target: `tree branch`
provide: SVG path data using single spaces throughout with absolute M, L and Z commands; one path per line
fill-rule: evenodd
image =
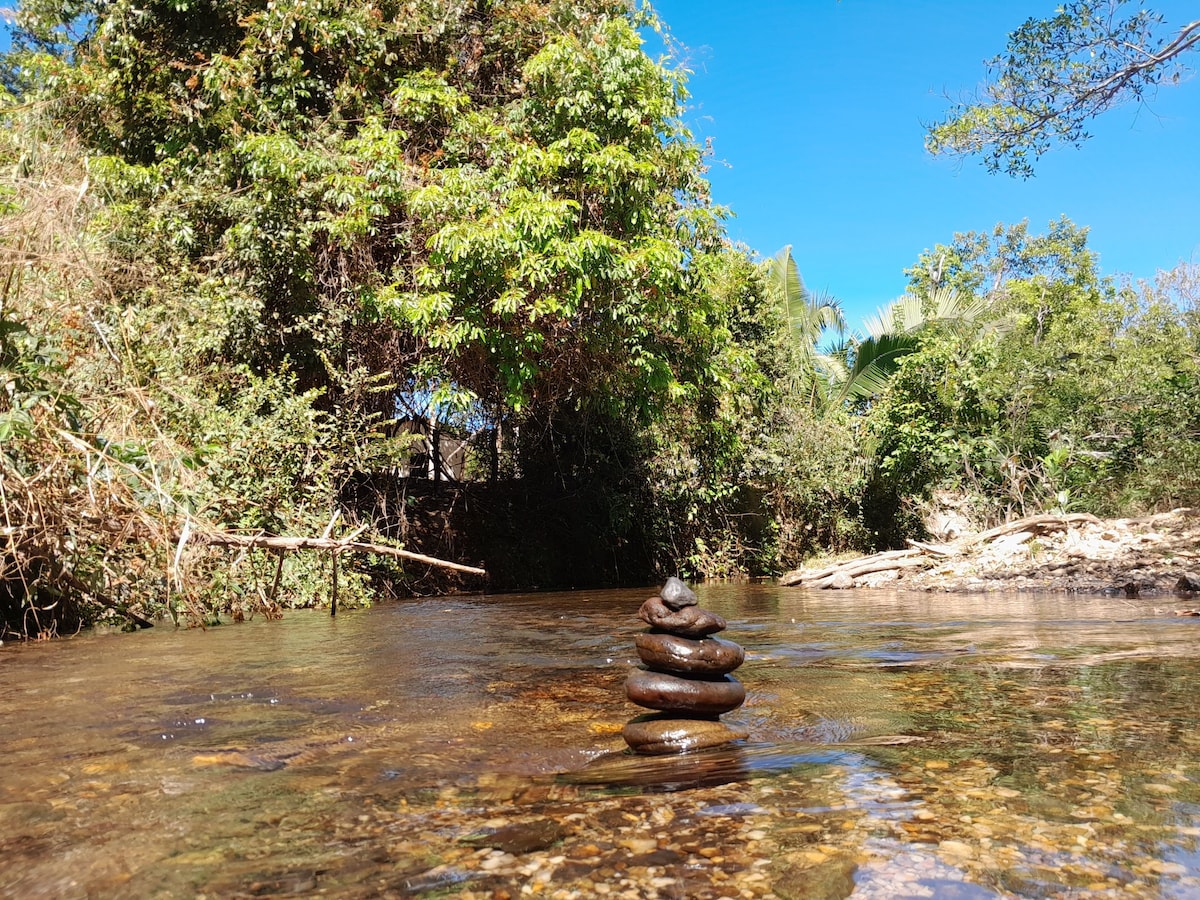
M 1144 100 L 1143 94 L 1163 83 L 1166 67 L 1179 67 L 1179 57 L 1200 47 L 1200 19 L 1183 24 L 1169 40 L 1155 37 L 1155 26 L 1162 25 L 1162 16 L 1145 8 L 1123 21 L 1103 20 L 1095 15 L 1106 0 L 1084 0 L 1061 7 L 1054 18 L 1029 20 L 1010 34 L 1007 52 L 989 63 L 990 77 L 972 102 L 960 101 L 944 121 L 927 126 L 927 148 L 933 153 L 984 154 L 984 164 L 993 171 L 1004 167 L 1011 175 L 1032 175 L 1031 158 L 1039 157 L 1055 142 L 1078 144 L 1087 139 L 1084 123 L 1128 99 Z
M 283 551 L 315 550 L 337 553 L 351 552 L 368 553 L 398 558 L 469 574 L 486 577 L 487 573 L 485 569 L 460 564 L 382 544 L 344 539 L 258 535 L 241 535 L 230 532 L 194 532 L 189 539 L 215 546 L 222 546 Z

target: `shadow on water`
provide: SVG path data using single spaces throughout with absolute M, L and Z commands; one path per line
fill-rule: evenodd
M 639 789 L 648 793 L 669 792 L 741 782 L 756 778 L 766 778 L 806 767 L 840 765 L 863 766 L 867 757 L 860 748 L 904 745 L 919 742 L 919 738 L 899 735 L 877 737 L 850 744 L 804 744 L 778 745 L 763 743 L 738 743 L 723 747 L 672 755 L 642 756 L 622 752 L 603 755 L 589 762 L 584 768 L 557 776 L 556 782 L 617 791 Z
M 730 746 L 674 755 L 654 756 L 635 756 L 623 753 L 607 754 L 594 760 L 581 770 L 562 774 L 556 779 L 560 783 L 615 790 L 639 789 L 649 792 L 668 792 L 726 784 L 793 768 L 804 763 L 803 754 L 781 752 L 773 747 Z

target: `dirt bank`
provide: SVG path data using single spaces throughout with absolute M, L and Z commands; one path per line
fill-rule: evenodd
M 1036 516 L 942 544 L 911 542 L 910 548 L 791 572 L 781 578 L 781 584 L 831 589 L 884 587 L 944 592 L 1047 591 L 1168 598 L 1182 607 L 1194 606 L 1196 591 L 1200 589 L 1200 509 L 1188 508 L 1143 518 L 1102 520 L 1086 514 Z

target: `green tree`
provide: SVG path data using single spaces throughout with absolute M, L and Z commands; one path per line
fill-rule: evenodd
M 90 201 L 80 221 L 96 247 L 94 268 L 66 305 L 22 299 L 30 332 L 58 329 L 72 349 L 66 379 L 95 405 L 85 439 L 107 447 L 106 427 L 121 419 L 124 443 L 160 476 L 171 462 L 180 479 L 160 479 L 179 507 L 224 527 L 297 533 L 324 530 L 354 474 L 394 459 L 378 426 L 402 399 L 420 397 L 436 415 L 501 425 L 522 457 L 516 471 L 567 498 L 595 500 L 598 547 L 637 546 L 655 499 L 647 474 L 656 424 L 678 409 L 754 409 L 758 360 L 736 345 L 737 306 L 715 290 L 711 272 L 723 253 L 722 211 L 709 202 L 700 149 L 680 122 L 684 75 L 645 56 L 638 30 L 658 23 L 621 0 L 383 3 L 318 0 L 267 6 L 240 0 L 30 2 L 22 5 L 15 51 L 6 61 L 22 103 L 5 106 L 5 173 L 22 173 L 54 151 L 31 155 L 15 143 L 33 133 L 35 119 L 51 123 L 79 152 L 75 190 Z M 268 471 L 255 461 L 267 446 L 278 456 Z M 146 401 L 112 413 L 121 396 Z M 641 555 L 667 566 L 658 547 Z
M 704 349 L 680 340 L 705 328 L 702 299 L 691 292 L 687 262 L 720 242 L 719 215 L 708 203 L 699 150 L 679 121 L 683 80 L 645 56 L 636 28 L 654 21 L 618 2 L 375 5 L 315 1 L 263 9 L 227 2 L 69 7 L 35 3 L 21 10 L 27 47 L 50 47 L 64 22 L 84 22 L 85 33 L 64 56 L 20 53 L 52 100 L 102 158 L 95 169 L 105 189 L 132 206 L 153 204 L 155 214 L 122 236 L 139 253 L 156 248 L 165 266 L 224 293 L 241 314 L 210 338 L 224 356 L 266 370 L 287 359 L 304 388 L 321 388 L 330 402 L 344 401 L 350 372 L 378 370 L 392 360 L 402 381 L 451 405 L 479 402 L 520 410 L 537 403 L 546 410 L 604 396 L 646 416 L 654 400 L 703 369 Z
M 431 390 L 452 399 L 456 390 L 519 410 L 534 405 L 545 411 L 590 401 L 607 403 L 615 413 L 645 420 L 661 397 L 686 393 L 685 383 L 705 369 L 705 332 L 712 324 L 690 273 L 698 257 L 719 247 L 718 216 L 709 206 L 700 173 L 700 152 L 677 120 L 683 87 L 643 53 L 633 23 L 624 18 L 602 18 L 549 41 L 523 68 L 523 97 L 507 108 L 480 111 L 461 103 L 446 143 L 456 150 L 436 167 L 408 203 L 429 253 L 414 270 L 398 266 L 376 300 L 395 309 L 419 343 L 423 362 L 418 371 Z
M 1010 34 L 1006 51 L 989 62 L 990 77 L 975 99 L 954 106 L 945 120 L 931 125 L 925 144 L 932 153 L 979 154 L 988 170 L 1029 177 L 1037 159 L 1056 143 L 1079 145 L 1089 137 L 1086 129 L 1089 120 L 1124 102 L 1149 100 L 1159 87 L 1180 82 L 1186 57 L 1200 48 L 1200 19 L 1169 26 L 1162 14 L 1127 0 L 1079 0 L 1062 5 L 1053 16 L 1042 19 L 1031 18 Z
M 974 496 L 983 517 L 993 519 L 1050 508 L 1079 508 L 1107 515 L 1154 509 L 1195 495 L 1195 479 L 1188 474 L 1196 442 L 1196 351 L 1183 309 L 1175 302 L 1174 286 L 1187 283 L 1186 278 L 1164 278 L 1160 288 L 1124 289 L 1099 273 L 1084 230 L 1064 219 L 1053 223 L 1046 234 L 1030 234 L 1026 223 L 995 229 L 990 235 L 964 234 L 926 254 L 910 272 L 915 284 L 927 284 L 931 271 L 956 284 L 974 284 L 1004 317 L 1005 329 L 989 341 L 973 343 L 947 331 L 924 334 L 917 349 L 904 357 L 868 415 L 881 473 L 887 483 L 917 499 L 934 486 L 958 488 Z

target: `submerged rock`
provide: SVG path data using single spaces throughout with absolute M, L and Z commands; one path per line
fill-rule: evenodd
M 748 737 L 746 732 L 716 720 L 688 719 L 661 713 L 638 717 L 626 724 L 622 734 L 626 742 L 636 753 L 653 755 L 678 753 L 715 747 Z
M 513 823 L 493 830 L 467 836 L 461 839 L 463 842 L 496 849 L 516 855 L 546 849 L 564 838 L 568 833 L 567 826 L 545 817 L 539 817 L 529 821 Z

